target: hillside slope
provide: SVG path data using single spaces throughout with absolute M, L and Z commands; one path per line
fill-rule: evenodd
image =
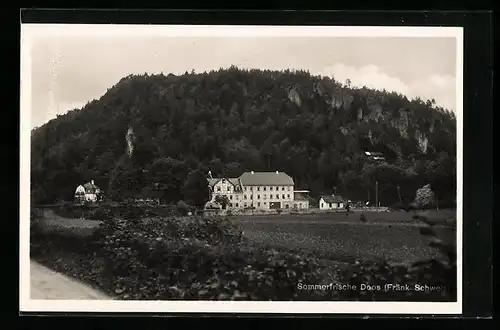
M 58 117 L 32 132 L 32 195 L 36 203 L 48 203 L 59 199 L 72 200 L 75 186 L 92 179 L 105 190 L 111 199 L 150 192 L 155 183 L 161 182 L 165 200 L 174 202 L 183 198 L 183 184 L 189 172 L 211 170 L 214 175 L 236 176 L 247 170 L 279 170 L 289 172 L 300 189 L 310 189 L 313 196 L 334 191 L 351 199 L 374 200 L 374 182 L 379 181 L 379 201 L 388 206 L 399 201 L 397 186 L 405 203 L 413 198 L 417 187 L 430 183 L 442 203 L 453 203 L 455 197 L 456 121 L 453 113 L 435 106 L 433 101 L 410 100 L 399 94 L 362 88 L 355 90 L 326 77 L 311 76 L 308 72 L 245 70 L 233 67 L 201 74 L 128 76 L 122 79 L 99 99 L 89 103 L 83 108 Z M 364 150 L 381 151 L 387 157 L 387 164 L 372 164 L 363 155 Z

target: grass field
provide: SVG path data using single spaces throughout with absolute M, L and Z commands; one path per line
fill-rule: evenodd
M 363 260 L 374 259 L 384 259 L 397 262 L 411 262 L 423 259 L 427 259 L 435 255 L 435 251 L 428 247 L 428 238 L 421 235 L 419 231 L 422 224 L 412 218 L 412 213 L 404 212 L 365 212 L 366 222 L 361 221 L 359 211 L 350 213 L 297 215 L 268 215 L 234 216 L 230 219 L 243 230 L 244 234 L 253 244 L 308 252 L 342 261 L 351 262 L 355 259 Z M 75 230 L 90 235 L 95 228 L 99 226 L 100 221 L 62 218 L 51 211 L 45 210 L 42 222 L 46 228 L 56 229 L 62 227 Z M 455 241 L 456 230 L 455 211 L 429 211 L 425 212 L 429 218 L 437 222 L 436 231 L 448 241 Z
M 422 224 L 412 219 L 412 214 L 405 212 L 373 212 L 365 214 L 367 222 L 360 221 L 360 213 L 342 214 L 242 216 L 237 216 L 230 218 L 241 227 L 246 237 L 256 244 L 302 250 L 317 254 L 327 255 L 340 261 L 351 261 L 355 259 L 376 259 L 383 258 L 390 261 L 399 262 L 410 262 L 435 256 L 435 251 L 428 247 L 428 239 L 420 234 L 419 229 Z M 436 228 L 437 232 L 448 240 L 455 241 L 456 229 L 454 217 L 455 211 L 429 211 L 427 216 L 437 222 Z

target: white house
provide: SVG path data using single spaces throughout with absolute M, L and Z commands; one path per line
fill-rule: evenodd
M 101 191 L 99 187 L 95 185 L 94 180 L 91 180 L 90 182 L 83 184 L 85 185 L 80 185 L 76 188 L 75 195 L 75 201 L 80 202 L 97 202 L 101 193 Z
M 322 195 L 319 201 L 319 206 L 320 210 L 340 209 L 344 208 L 344 201 L 342 197 L 337 195 L 338 196 L 332 195 Z
M 263 210 L 308 208 L 308 201 L 302 199 L 296 201 L 294 197 L 295 193 L 293 179 L 287 174 L 279 171 L 273 172 L 256 172 L 252 171 L 243 173 L 239 178 L 208 178 L 211 195 L 210 200 L 205 207 L 212 207 L 217 204 L 216 199 L 218 195 L 226 196 L 228 200 L 227 209 L 252 209 Z

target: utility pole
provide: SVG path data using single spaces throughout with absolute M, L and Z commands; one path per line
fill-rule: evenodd
M 400 187 L 398 184 L 397 189 L 398 195 L 400 202 L 401 206 L 403 204 L 402 201 L 402 200 L 400 192 Z
M 376 181 L 375 186 L 375 192 L 376 206 L 378 209 L 379 204 L 378 206 L 378 181 Z

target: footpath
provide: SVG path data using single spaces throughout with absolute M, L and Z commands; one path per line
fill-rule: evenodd
M 32 260 L 30 262 L 30 291 L 31 299 L 74 300 L 108 300 L 112 299 L 104 294 L 95 290 L 87 285 L 52 270 Z

